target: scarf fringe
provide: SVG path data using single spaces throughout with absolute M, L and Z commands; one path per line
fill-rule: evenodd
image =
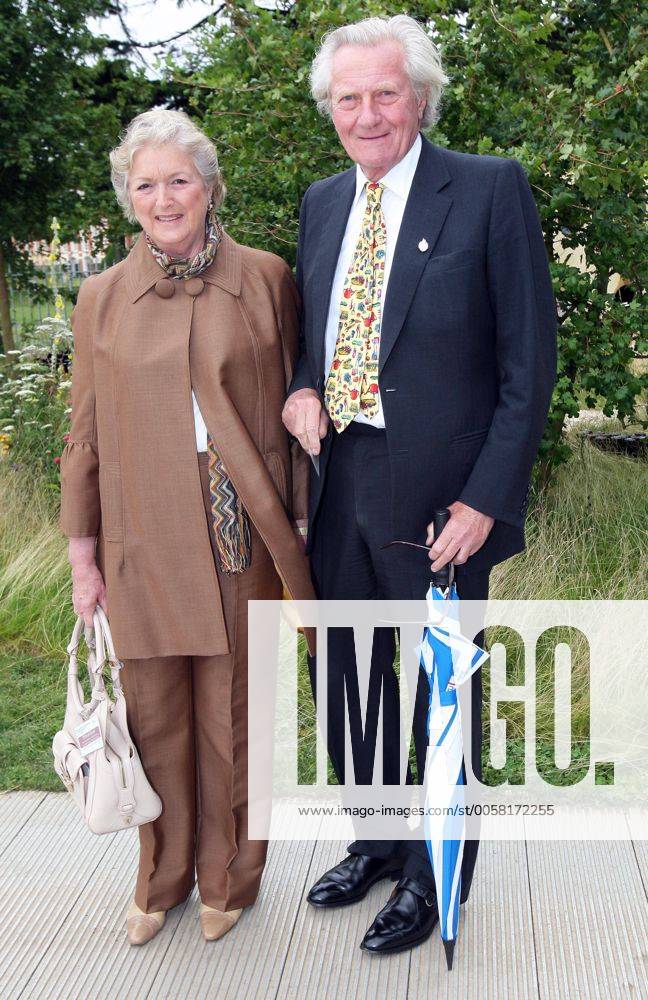
M 228 574 L 242 573 L 249 568 L 251 561 L 251 531 L 249 517 L 241 501 L 209 434 L 208 436 L 208 460 L 212 517 L 212 526 L 214 531 L 221 569 Z

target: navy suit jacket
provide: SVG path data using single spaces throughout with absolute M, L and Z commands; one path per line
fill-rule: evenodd
M 486 543 L 458 571 L 462 573 L 484 570 L 524 548 L 524 528 L 530 476 L 545 425 L 556 374 L 556 308 L 538 213 L 524 170 L 516 160 L 450 151 L 423 139 L 422 150 L 405 209 L 385 296 L 381 330 L 379 377 L 392 479 L 385 487 L 385 502 L 391 506 L 394 537 L 423 544 L 434 510 L 459 500 L 496 519 Z M 335 267 L 355 191 L 356 168 L 312 184 L 301 206 L 296 278 L 303 303 L 301 354 L 289 392 L 310 386 L 323 395 L 325 330 Z M 310 541 L 324 484 L 333 431 L 330 427 L 321 451 L 319 475 L 311 470 Z

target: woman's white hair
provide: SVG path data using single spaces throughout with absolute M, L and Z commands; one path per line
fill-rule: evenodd
M 390 17 L 373 17 L 332 30 L 325 35 L 311 68 L 311 91 L 319 112 L 331 116 L 330 82 L 333 55 L 341 46 L 348 45 L 371 47 L 389 41 L 399 42 L 404 50 L 405 68 L 417 98 L 427 100 L 421 121 L 421 128 L 427 128 L 435 124 L 439 116 L 439 108 L 444 86 L 450 81 L 443 69 L 439 50 L 420 24 L 407 14 Z
M 193 123 L 187 114 L 181 111 L 154 109 L 136 116 L 127 127 L 119 144 L 110 153 L 111 179 L 119 204 L 130 222 L 136 221 L 128 185 L 128 177 L 136 152 L 146 146 L 174 145 L 179 147 L 190 156 L 208 191 L 212 196 L 213 203 L 216 208 L 222 203 L 226 191 L 219 168 L 216 148 L 208 136 Z

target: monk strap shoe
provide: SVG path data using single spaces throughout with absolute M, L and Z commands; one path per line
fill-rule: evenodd
M 422 885 L 411 878 L 404 877 L 399 881 L 387 903 L 377 915 L 373 923 L 366 933 L 360 947 L 371 954 L 384 954 L 404 951 L 422 943 L 429 938 L 438 920 L 438 910 L 435 890 Z

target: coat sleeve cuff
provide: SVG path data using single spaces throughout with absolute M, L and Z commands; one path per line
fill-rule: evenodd
M 518 510 L 508 509 L 498 502 L 495 497 L 481 494 L 472 489 L 467 483 L 457 500 L 462 503 L 481 513 L 515 527 L 520 528 L 524 526 L 526 515 L 528 491 L 524 501 Z
M 88 441 L 70 441 L 65 445 L 61 458 L 60 466 L 61 484 L 61 508 L 58 526 L 66 537 L 80 537 L 97 536 L 101 519 L 99 484 L 99 462 L 95 444 Z

